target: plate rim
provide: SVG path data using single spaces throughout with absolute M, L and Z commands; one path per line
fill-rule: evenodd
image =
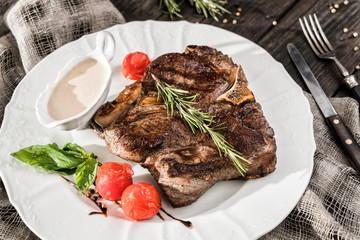
M 242 36 L 221 28 L 205 24 L 197 24 L 184 21 L 171 22 L 151 20 L 147 20 L 145 21 L 134 21 L 123 24 L 118 24 L 106 29 L 86 35 L 76 40 L 63 45 L 48 55 L 36 64 L 24 77 L 17 86 L 8 104 L 6 105 L 2 125 L 0 129 L 0 138 L 4 137 L 5 133 L 4 126 L 8 120 L 10 122 L 9 115 L 10 109 L 15 104 L 19 94 L 23 89 L 23 85 L 26 84 L 26 81 L 31 81 L 31 74 L 41 68 L 42 62 L 46 61 L 56 52 L 62 51 L 61 49 L 65 46 L 74 44 L 74 42 L 84 41 L 101 31 L 106 31 L 110 29 L 119 27 L 126 25 L 134 25 L 151 23 L 152 24 L 160 24 L 173 25 L 173 24 L 197 26 L 206 26 L 206 27 L 224 31 L 242 38 L 255 45 L 262 50 L 262 54 L 266 54 L 271 57 L 274 63 L 276 63 L 283 73 L 286 74 L 289 79 L 292 80 L 290 84 L 299 92 L 303 102 L 307 105 L 307 109 L 310 114 L 311 124 L 310 123 L 311 128 L 309 131 L 312 138 L 312 148 L 308 152 L 311 157 L 311 164 L 308 173 L 309 176 L 301 192 L 302 193 L 298 199 L 294 204 L 293 208 L 283 217 L 281 221 L 263 232 L 262 234 L 257 236 L 257 238 L 262 236 L 269 232 L 281 223 L 298 203 L 306 189 L 310 181 L 314 166 L 313 158 L 316 149 L 315 140 L 313 133 L 313 117 L 309 103 L 301 89 L 287 72 L 282 64 L 273 58 L 267 51 L 257 44 L 248 39 L 247 39 Z M 43 236 L 40 232 L 29 223 L 27 221 L 24 212 L 20 211 L 21 207 L 15 199 L 13 192 L 9 193 L 11 179 L 6 176 L 6 174 L 2 168 L 0 168 L 0 175 L 3 182 L 10 202 L 15 208 L 26 225 L 38 236 Z

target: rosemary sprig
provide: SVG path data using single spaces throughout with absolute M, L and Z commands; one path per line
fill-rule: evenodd
M 210 126 L 217 121 L 215 121 L 215 116 L 211 116 L 207 113 L 205 113 L 193 107 L 193 105 L 198 104 L 194 101 L 198 95 L 198 94 L 191 96 L 186 96 L 189 92 L 185 90 L 175 88 L 168 84 L 163 82 L 152 73 L 152 77 L 155 81 L 158 92 L 158 101 L 161 95 L 167 107 L 167 115 L 173 116 L 175 106 L 179 113 L 182 118 L 184 118 L 190 127 L 194 134 L 198 128 L 202 133 L 209 133 L 214 143 L 217 147 L 220 155 L 224 154 L 230 157 L 233 162 L 235 166 L 242 176 L 244 176 L 244 174 L 247 170 L 247 166 L 244 162 L 251 164 L 248 160 L 243 157 L 241 153 L 236 150 L 225 138 L 223 135 L 218 132 L 218 130 L 224 129 L 223 123 L 217 125 L 213 127 Z
M 223 5 L 227 4 L 227 0 L 189 0 L 190 3 L 193 7 L 194 5 L 196 9 L 199 14 L 204 13 L 202 14 L 206 17 L 204 18 L 208 18 L 208 14 L 212 17 L 217 21 L 219 21 L 217 17 L 217 15 L 221 15 L 224 13 L 230 13 L 228 10 L 223 7 Z
M 174 14 L 175 15 L 182 18 L 182 15 L 180 13 L 179 5 L 177 4 L 175 0 L 160 0 L 160 5 L 159 7 L 160 9 L 164 7 L 164 4 L 167 9 L 171 20 L 173 21 L 175 18 Z
M 221 15 L 224 13 L 231 13 L 227 10 L 223 6 L 227 4 L 227 0 L 189 0 L 190 4 L 195 7 L 197 12 L 200 14 L 202 13 L 207 19 L 209 15 L 212 17 L 217 21 L 219 21 L 217 17 L 217 15 Z M 174 20 L 175 16 L 174 15 L 181 17 L 179 5 L 177 4 L 176 0 L 160 0 L 160 8 L 166 7 L 168 11 L 171 20 Z

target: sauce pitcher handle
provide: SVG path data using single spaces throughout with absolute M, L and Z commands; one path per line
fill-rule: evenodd
M 99 51 L 104 55 L 108 62 L 109 62 L 113 59 L 115 52 L 115 50 L 116 46 L 114 38 L 111 33 L 110 33 L 106 31 L 102 31 L 98 33 L 96 37 L 96 51 Z

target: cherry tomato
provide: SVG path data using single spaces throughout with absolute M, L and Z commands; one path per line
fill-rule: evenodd
M 129 53 L 124 59 L 123 62 L 123 67 L 122 72 L 125 78 L 133 80 L 139 80 L 143 77 L 145 69 L 150 63 L 151 62 L 147 54 L 140 52 Z
M 116 201 L 120 200 L 124 190 L 130 185 L 132 184 L 132 177 L 131 177 L 134 173 L 130 165 L 126 163 L 105 162 L 98 170 L 96 180 L 95 182 L 97 190 L 104 199 L 112 201 Z
M 142 182 L 133 184 L 126 188 L 121 199 L 122 208 L 126 216 L 134 220 L 141 220 L 150 218 L 159 212 L 161 205 L 161 201 L 160 196 L 158 192 L 154 186 L 147 183 Z

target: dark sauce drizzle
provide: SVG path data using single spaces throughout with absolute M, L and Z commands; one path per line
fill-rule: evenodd
M 99 202 L 96 201 L 101 198 L 101 196 L 95 195 L 95 191 L 93 189 L 89 189 L 91 190 L 87 193 L 81 193 L 88 198 L 93 202 L 94 202 L 96 206 L 100 209 L 100 212 L 98 212 L 94 211 L 89 213 L 89 215 L 99 215 L 97 214 L 104 215 L 106 218 L 107 216 L 107 210 L 106 206 Z M 71 185 L 75 188 L 78 189 L 74 183 L 63 176 L 61 174 L 60 176 L 64 179 Z
M 165 221 L 165 220 L 161 214 L 160 213 L 159 211 L 156 215 L 163 221 Z
M 107 217 L 107 208 L 105 207 L 99 207 L 101 211 L 102 212 L 98 212 L 94 211 L 89 213 L 89 215 L 105 215 L 103 216 Z
M 122 208 L 122 206 L 120 202 L 116 201 L 113 202 L 116 204 L 121 208 Z
M 185 221 L 174 217 L 167 212 L 162 208 L 159 209 L 162 211 L 171 218 L 180 222 L 185 226 L 190 229 L 194 227 L 193 226 L 191 222 L 189 221 Z
M 99 215 L 97 214 L 104 215 L 106 218 L 107 216 L 107 210 L 106 206 L 99 202 L 97 202 L 93 200 L 90 198 L 99 208 L 102 211 L 98 212 L 94 211 L 89 213 L 89 215 Z
M 99 215 L 97 214 L 104 215 L 106 218 L 107 216 L 107 209 L 105 205 L 100 202 L 98 202 L 96 201 L 102 197 L 96 193 L 94 189 L 90 189 L 88 193 L 81 193 L 84 195 L 88 198 L 93 202 L 95 203 L 98 208 L 99 206 L 100 212 L 98 212 L 94 211 L 89 213 L 89 215 Z M 162 208 L 159 209 L 166 214 L 166 215 L 175 220 L 178 221 L 188 228 L 191 229 L 193 228 L 193 224 L 189 221 L 187 221 L 176 218 L 167 212 Z M 59 175 L 74 187 L 74 188 L 78 189 L 74 183 L 63 176 L 61 175 Z M 161 220 L 165 221 L 164 217 L 158 211 L 157 215 Z M 116 204 L 121 208 L 121 203 L 117 201 L 112 201 Z

